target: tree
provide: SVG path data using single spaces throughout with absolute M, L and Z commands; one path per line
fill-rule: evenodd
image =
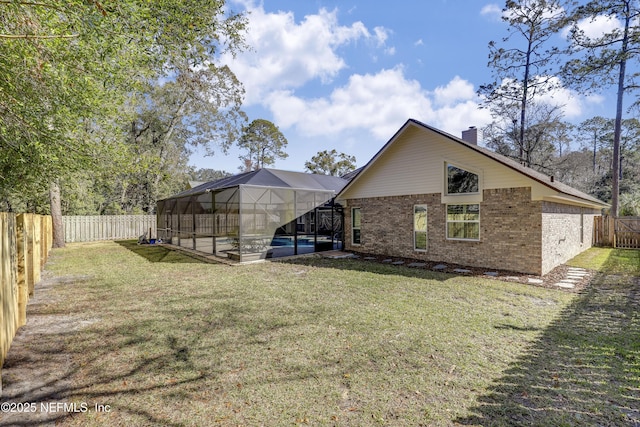
M 597 197 L 595 186 L 598 176 L 592 172 L 591 162 L 590 164 L 591 153 L 587 148 L 582 150 L 570 151 L 558 159 L 553 175 L 559 181 L 572 187 Z
M 554 121 L 553 125 L 548 131 L 551 140 L 555 142 L 555 147 L 560 158 L 564 156 L 569 151 L 571 147 L 572 137 L 572 133 L 575 126 L 567 122 L 558 120 Z
M 220 179 L 226 177 L 233 175 L 229 172 L 221 170 L 217 170 L 205 168 L 189 171 L 189 179 L 193 181 L 208 182 Z
M 334 176 L 342 176 L 356 169 L 355 164 L 356 160 L 355 156 L 351 156 L 344 153 L 339 153 L 333 148 L 330 152 L 326 150 L 319 152 L 309 161 L 305 162 L 305 168 L 308 172 Z
M 577 133 L 576 138 L 583 146 L 590 149 L 592 153 L 592 168 L 594 175 L 597 171 L 597 160 L 598 148 L 601 147 L 610 145 L 610 140 L 612 140 L 614 125 L 613 120 L 598 116 L 586 120 L 577 127 Z
M 638 87 L 636 81 L 637 73 L 627 73 L 627 63 L 632 60 L 637 61 L 640 56 L 640 29 L 637 24 L 640 13 L 640 5 L 634 0 L 593 0 L 575 8 L 570 15 L 571 26 L 570 39 L 572 43 L 572 53 L 577 56 L 567 63 L 563 70 L 563 75 L 573 86 L 587 91 L 599 90 L 607 86 L 615 86 L 617 91 L 616 110 L 614 123 L 612 171 L 611 176 L 611 214 L 617 217 L 620 188 L 619 166 L 620 162 L 620 144 L 622 129 L 622 119 L 624 103 L 624 95 Z M 619 25 L 607 32 L 595 37 L 589 36 L 580 25 L 586 22 L 594 20 L 598 17 L 603 18 L 616 18 Z
M 244 128 L 242 135 L 237 144 L 239 148 L 246 150 L 246 154 L 238 157 L 244 163 L 240 169 L 245 171 L 254 170 L 258 170 L 266 166 L 275 164 L 276 159 L 284 159 L 289 156 L 284 150 L 289 142 L 275 124 L 267 120 L 261 119 L 256 119 Z
M 238 97 L 231 103 L 225 104 L 226 97 L 239 93 L 239 82 L 227 79 L 232 74 L 214 65 L 217 55 L 224 51 L 236 52 L 244 47 L 242 36 L 246 23 L 243 15 L 226 12 L 224 0 L 167 0 L 160 2 L 145 2 L 137 0 L 103 1 L 68 0 L 47 2 L 0 2 L 0 93 L 0 189 L 17 193 L 26 188 L 47 188 L 49 182 L 63 182 L 65 175 L 85 170 L 98 170 L 112 158 L 128 152 L 124 139 L 108 139 L 106 135 L 117 134 L 126 102 L 133 93 L 144 93 L 144 87 L 151 83 L 176 78 L 182 69 L 199 70 L 200 77 L 229 92 L 218 92 L 210 101 L 228 112 L 239 106 Z M 221 125 L 219 129 L 229 130 L 228 126 Z
M 624 216 L 640 216 L 640 191 L 635 191 L 637 192 L 631 193 L 622 194 L 620 200 L 621 204 L 620 209 L 620 214 Z
M 514 159 L 527 166 L 548 174 L 553 167 L 557 153 L 564 146 L 568 146 L 568 130 L 571 126 L 561 120 L 562 114 L 560 107 L 538 102 L 529 101 L 524 134 L 520 133 L 520 127 L 516 119 L 510 122 L 506 120 L 496 120 L 483 130 L 483 134 L 488 147 L 501 154 Z M 507 101 L 506 105 L 501 103 L 496 100 L 493 107 L 497 111 L 504 117 L 510 117 L 509 112 L 514 113 L 518 110 L 517 106 Z
M 156 200 L 169 196 L 184 188 L 186 183 L 189 157 L 192 147 L 205 146 L 209 152 L 213 152 L 212 145 L 225 152 L 238 136 L 241 126 L 245 121 L 245 115 L 239 108 L 241 101 L 241 92 L 231 89 L 239 84 L 228 68 L 224 67 L 217 70 L 216 79 L 211 79 L 208 70 L 192 70 L 186 66 L 178 70 L 179 74 L 170 81 L 152 86 L 144 97 L 137 97 L 132 121 L 126 124 L 129 148 L 136 160 L 127 173 L 122 173 L 121 204 L 126 213 L 137 207 L 144 212 L 154 212 Z
M 631 176 L 639 175 L 638 160 L 640 160 L 640 121 L 635 118 L 631 118 L 622 120 L 620 142 L 618 172 L 620 180 L 626 179 Z
M 52 181 L 50 188 L 51 211 L 52 221 L 52 228 L 56 230 L 62 230 L 62 217 L 60 197 L 60 188 L 58 182 Z M 65 240 L 64 233 L 59 232 L 53 234 L 52 246 L 57 248 L 65 246 Z
M 517 1 L 507 0 L 502 20 L 509 24 L 509 35 L 502 39 L 503 48 L 494 41 L 489 42 L 489 66 L 492 70 L 494 82 L 480 87 L 479 94 L 486 98 L 486 104 L 492 111 L 494 117 L 504 122 L 505 126 L 513 126 L 513 143 L 517 150 L 518 157 L 522 163 L 525 163 L 526 148 L 525 133 L 528 121 L 527 112 L 533 100 L 554 88 L 557 82 L 550 70 L 561 50 L 556 46 L 547 46 L 550 38 L 559 30 L 564 18 L 564 11 L 558 0 L 521 0 Z M 505 113 L 514 115 L 506 116 Z

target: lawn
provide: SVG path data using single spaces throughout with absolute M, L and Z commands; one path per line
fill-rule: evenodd
M 457 276 L 356 260 L 311 258 L 237 266 L 203 263 L 159 246 L 137 246 L 134 242 L 73 244 L 52 253 L 46 274 L 61 279 L 47 293 L 48 301 L 31 308 L 33 315 L 82 325 L 33 343 L 30 351 L 42 355 L 66 355 L 65 381 L 54 394 L 40 396 L 42 401 L 87 402 L 89 411 L 58 416 L 59 425 L 291 426 L 448 425 L 632 425 L 640 420 L 640 251 L 591 250 L 571 264 L 600 270 L 592 285 L 579 294 L 481 278 Z M 109 412 L 95 412 L 95 404 L 108 406 Z

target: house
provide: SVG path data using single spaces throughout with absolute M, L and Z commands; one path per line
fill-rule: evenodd
M 233 259 L 242 262 L 260 259 L 342 248 L 342 208 L 333 204 L 334 197 L 348 182 L 338 177 L 294 172 L 265 168 L 219 179 L 193 187 L 171 197 L 157 202 L 157 219 L 158 237 L 164 242 L 205 253 Z
M 472 139 L 468 142 L 410 118 L 397 132 L 340 192 L 337 197 L 345 210 L 345 249 L 362 253 L 400 257 L 543 275 L 591 246 L 594 220 L 607 205 L 603 202 L 503 156 L 479 146 Z M 464 137 L 473 136 L 474 129 L 470 129 Z

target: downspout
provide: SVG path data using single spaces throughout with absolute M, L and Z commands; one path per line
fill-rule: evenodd
M 193 249 L 197 251 L 196 238 L 196 219 L 195 206 L 197 198 L 195 195 L 190 198 L 191 202 L 192 224 L 192 239 Z
M 331 209 L 331 248 L 333 251 L 334 246 L 335 224 L 334 218 L 335 202 L 335 198 L 334 196 L 331 200 L 331 205 L 330 203 Z
M 178 217 L 178 245 L 181 246 L 182 236 L 182 223 L 181 219 L 182 215 L 180 207 L 180 202 L 181 198 L 176 201 L 176 205 Z
M 211 200 L 212 206 L 211 211 L 212 219 L 211 217 L 212 231 L 212 254 L 216 256 L 217 250 L 216 245 L 217 247 L 216 230 L 216 211 L 215 196 L 215 192 L 210 192 L 211 196 Z
M 317 206 L 316 206 L 313 211 L 314 239 L 314 252 L 318 251 L 317 250 L 318 240 L 317 226 L 318 214 L 318 210 Z M 314 201 L 314 206 L 315 204 L 315 199 Z
M 242 185 L 238 185 L 238 217 L 239 221 L 238 222 L 238 244 L 240 264 L 243 260 L 243 250 L 242 239 L 243 235 L 242 218 Z
M 298 255 L 298 242 L 297 221 L 297 216 L 291 221 L 293 222 L 294 236 L 294 255 Z M 293 206 L 294 210 L 294 215 L 297 215 L 297 191 L 294 190 L 294 202 Z

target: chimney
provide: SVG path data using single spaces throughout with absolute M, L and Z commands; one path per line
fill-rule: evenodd
M 467 130 L 462 131 L 462 139 L 466 142 L 475 145 L 479 144 L 478 143 L 478 139 L 479 133 L 478 129 L 474 126 L 472 126 Z

